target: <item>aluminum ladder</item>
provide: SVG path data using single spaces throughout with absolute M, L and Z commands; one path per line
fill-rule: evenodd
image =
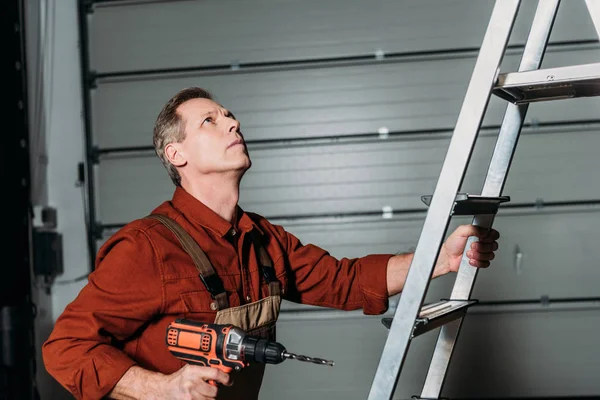
M 391 400 L 412 338 L 441 326 L 439 335 L 420 397 L 412 397 L 420 399 L 439 399 L 449 364 L 468 307 L 477 301 L 470 299 L 478 269 L 470 266 L 464 254 L 449 300 L 423 306 L 432 273 L 452 215 L 474 215 L 472 224 L 490 229 L 500 204 L 511 199 L 502 194 L 529 103 L 540 101 L 600 95 L 600 63 L 539 70 L 557 12 L 560 0 L 539 0 L 537 8 L 523 52 L 518 72 L 499 74 L 499 70 L 520 5 L 521 0 L 497 0 L 493 9 L 433 196 L 424 196 L 423 200 L 429 207 L 410 269 L 393 318 L 383 320 L 389 331 L 367 400 Z M 498 136 L 481 194 L 476 196 L 458 193 L 466 171 L 489 100 L 493 93 L 509 102 Z M 597 34 L 600 38 L 600 0 L 585 0 Z M 466 251 L 476 238 L 468 239 Z

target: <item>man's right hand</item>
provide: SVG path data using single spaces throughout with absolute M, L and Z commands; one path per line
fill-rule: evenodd
M 155 399 L 179 399 L 194 400 L 215 399 L 218 392 L 218 387 L 208 384 L 210 380 L 230 387 L 232 383 L 230 375 L 216 368 L 196 366 L 194 365 L 187 365 L 182 368 L 173 374 L 164 376 L 164 380 L 160 386 L 160 394 Z M 151 395 L 149 398 L 154 399 Z
M 230 387 L 233 382 L 228 374 L 216 368 L 186 365 L 171 375 L 166 375 L 149 371 L 137 366 L 132 366 L 122 377 L 107 397 L 114 399 L 131 399 L 154 400 L 173 399 L 198 400 L 215 399 L 218 393 L 218 387 L 211 385 L 208 381 L 213 381 Z

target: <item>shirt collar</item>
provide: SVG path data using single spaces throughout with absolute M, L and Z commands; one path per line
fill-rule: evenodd
M 180 187 L 176 187 L 172 201 L 173 205 L 180 211 L 192 222 L 208 229 L 223 237 L 229 233 L 233 228 L 232 224 L 227 221 L 220 216 L 203 203 L 197 199 Z M 262 235 L 263 233 L 254 221 L 237 205 L 238 230 L 239 229 L 245 232 L 250 232 L 253 228 Z
M 249 232 L 253 230 L 253 229 L 257 231 L 261 236 L 265 234 L 251 217 L 238 206 L 237 208 L 238 210 L 237 214 L 238 216 L 238 228 L 245 232 Z

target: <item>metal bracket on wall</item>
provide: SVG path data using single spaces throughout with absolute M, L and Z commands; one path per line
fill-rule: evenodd
M 90 232 L 94 240 L 99 240 L 103 239 L 104 228 L 101 222 L 99 221 L 91 221 L 90 224 Z
M 87 82 L 88 88 L 89 89 L 97 89 L 98 79 L 98 75 L 96 71 L 94 70 L 90 70 L 86 73 L 85 74 L 85 78 Z
M 99 147 L 95 145 L 91 147 L 90 155 L 89 159 L 94 165 L 98 165 L 100 162 L 100 156 L 101 152 Z
M 95 8 L 94 6 L 96 2 L 93 0 L 80 0 L 83 8 L 87 14 L 93 14 L 95 10 Z

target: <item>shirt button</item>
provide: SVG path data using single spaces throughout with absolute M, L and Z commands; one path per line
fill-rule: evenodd
M 235 229 L 231 229 L 231 235 L 234 236 L 238 233 L 237 232 Z
M 249 301 L 247 302 L 251 301 L 251 296 L 249 295 L 246 296 L 246 301 Z

